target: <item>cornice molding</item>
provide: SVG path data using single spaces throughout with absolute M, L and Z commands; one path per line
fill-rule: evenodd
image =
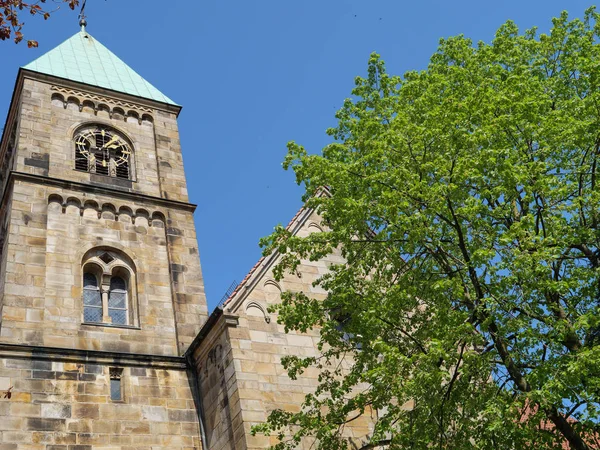
M 127 353 L 103 351 L 39 346 L 16 344 L 0 343 L 0 358 L 10 358 L 44 360 L 80 363 L 112 364 L 126 366 L 146 367 L 167 369 L 184 370 L 188 369 L 186 359 L 180 356 L 173 356 Z
M 18 78 L 26 78 L 44 82 L 53 85 L 60 85 L 70 89 L 84 90 L 92 94 L 100 95 L 136 104 L 142 106 L 142 105 L 156 110 L 165 111 L 172 113 L 178 116 L 182 108 L 182 106 L 172 105 L 141 97 L 137 97 L 132 95 L 95 86 L 62 78 L 33 71 L 28 69 L 19 68 Z
M 194 354 L 201 344 L 209 335 L 214 328 L 219 324 L 225 328 L 230 327 L 237 327 L 239 324 L 239 317 L 234 314 L 224 314 L 222 307 L 217 306 L 209 316 L 207 320 L 203 325 L 198 333 L 183 355 L 190 360 L 194 359 Z M 224 320 L 220 321 L 221 317 Z
M 74 181 L 61 179 L 34 174 L 30 174 L 16 171 L 11 171 L 9 175 L 1 204 L 4 203 L 4 198 L 9 189 L 10 184 L 16 180 L 51 186 L 55 186 L 68 189 L 89 193 L 103 194 L 118 198 L 135 201 L 140 201 L 173 209 L 179 209 L 188 211 L 193 213 L 197 206 L 195 204 L 162 198 L 140 193 L 121 190 L 103 186 L 96 184 L 93 185 Z

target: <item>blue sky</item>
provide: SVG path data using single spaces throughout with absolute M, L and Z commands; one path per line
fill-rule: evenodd
M 440 38 L 463 34 L 475 40 L 490 41 L 499 25 L 511 18 L 522 30 L 535 25 L 547 31 L 553 18 L 566 8 L 572 16 L 581 16 L 591 1 L 567 0 L 429 0 L 413 1 L 391 0 L 327 0 L 315 1 L 257 0 L 253 2 L 234 0 L 170 1 L 142 0 L 87 0 L 88 31 L 161 91 L 184 107 L 179 122 L 190 200 L 198 205 L 195 217 L 209 309 L 213 309 L 233 280 L 240 281 L 261 255 L 257 242 L 279 223 L 286 224 L 300 207 L 301 189 L 295 185 L 293 174 L 281 169 L 287 141 L 294 140 L 316 153 L 329 142 L 324 130 L 335 124 L 334 113 L 350 94 L 355 76 L 365 74 L 369 53 L 380 52 L 391 74 L 424 69 Z M 46 21 L 24 15 L 26 38 L 39 40 L 39 49 L 28 49 L 26 45 L 0 41 L 0 120 L 3 125 L 18 68 L 28 63 L 78 31 L 76 14 L 64 7 Z

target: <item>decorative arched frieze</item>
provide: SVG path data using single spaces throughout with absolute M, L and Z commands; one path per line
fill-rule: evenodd
M 143 209 L 137 209 L 135 213 L 135 215 L 134 222 L 136 226 L 150 226 L 150 214 L 147 210 Z
M 96 109 L 96 115 L 100 117 L 111 118 L 112 116 L 111 110 L 109 106 L 105 104 L 99 104 Z
M 121 206 L 118 211 L 118 213 L 117 220 L 123 222 L 129 223 L 133 223 L 133 219 L 134 215 L 132 209 L 126 206 Z
M 68 214 L 79 214 L 82 209 L 81 206 L 81 202 L 78 198 L 74 197 L 68 197 L 63 206 L 62 212 Z
M 134 123 L 136 122 L 139 124 L 141 124 L 141 120 L 139 115 L 136 111 L 130 110 L 126 112 L 126 118 L 125 120 L 130 123 Z
M 153 117 L 149 114 L 143 114 L 141 117 L 141 121 L 142 125 L 147 125 L 152 126 L 153 122 L 154 122 Z
M 134 211 L 131 207 L 124 205 L 116 205 L 110 202 L 106 202 L 101 204 L 94 200 L 88 199 L 82 201 L 76 197 L 72 197 L 65 198 L 59 194 L 53 193 L 48 196 L 48 210 L 53 211 L 83 216 L 87 218 L 94 218 L 118 221 L 126 223 L 131 223 L 143 227 L 149 227 L 166 228 L 166 216 L 161 210 L 149 211 L 143 208 L 139 208 Z
M 48 211 L 63 212 L 63 209 L 64 201 L 63 197 L 57 194 L 51 194 L 48 199 Z
M 102 205 L 101 214 L 101 218 L 111 220 L 117 220 L 117 217 L 116 208 L 113 204 L 109 203 L 106 203 Z
M 75 97 L 71 96 L 67 98 L 67 109 L 77 110 L 80 111 L 80 105 L 81 103 L 79 99 Z
M 267 279 L 263 284 L 263 288 L 265 299 L 268 304 L 275 303 L 279 303 L 281 298 L 282 291 L 283 291 L 279 283 L 272 279 Z
M 51 102 L 52 106 L 62 107 L 65 108 L 67 107 L 67 103 L 65 100 L 64 96 L 59 93 L 53 93 L 51 97 Z
M 312 232 L 322 232 L 324 231 L 321 226 L 316 223 L 311 221 L 308 225 L 308 230 Z
M 56 86 L 51 86 L 53 91 L 51 98 L 51 105 L 75 110 L 77 109 L 81 112 L 92 113 L 99 116 L 103 116 L 111 118 L 116 115 L 119 120 L 123 120 L 129 122 L 136 122 L 141 125 L 152 125 L 154 121 L 151 108 L 109 97 Z
M 159 211 L 156 211 L 152 213 L 151 220 L 152 218 L 150 225 L 154 227 L 160 227 L 165 228 L 166 226 L 166 219 L 163 213 Z
M 125 112 L 122 108 L 118 107 L 114 107 L 112 110 L 112 118 L 116 120 L 126 120 L 125 116 Z
M 48 198 L 48 203 L 59 203 L 62 207 L 64 200 L 62 196 L 58 194 L 50 194 Z
M 275 280 L 271 279 L 267 279 L 263 284 L 263 286 L 266 290 L 267 289 L 270 287 L 271 287 L 279 291 L 280 294 L 282 291 L 281 287 L 280 286 Z
M 266 323 L 270 323 L 271 319 L 265 307 L 258 302 L 253 300 L 247 302 L 245 309 L 247 316 L 254 316 L 263 317 Z
M 96 114 L 96 107 L 94 103 L 92 101 L 88 100 L 84 100 L 81 105 L 81 111 L 90 114 Z
M 100 218 L 101 214 L 101 210 L 98 203 L 96 201 L 92 200 L 86 200 L 81 211 L 81 215 L 85 217 L 95 217 Z

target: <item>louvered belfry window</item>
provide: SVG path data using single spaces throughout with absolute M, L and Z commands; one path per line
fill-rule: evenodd
M 94 126 L 80 130 L 75 136 L 75 162 L 74 166 L 75 170 L 93 173 L 100 175 L 125 179 L 131 179 L 131 167 L 132 147 L 120 133 L 110 127 L 102 126 Z

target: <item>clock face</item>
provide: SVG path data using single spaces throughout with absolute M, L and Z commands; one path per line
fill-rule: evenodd
M 121 178 L 129 178 L 129 159 L 131 155 L 131 148 L 119 135 L 106 128 L 99 127 L 94 129 L 89 129 L 81 132 L 75 137 L 76 154 L 75 169 L 82 170 L 104 175 L 115 176 Z

